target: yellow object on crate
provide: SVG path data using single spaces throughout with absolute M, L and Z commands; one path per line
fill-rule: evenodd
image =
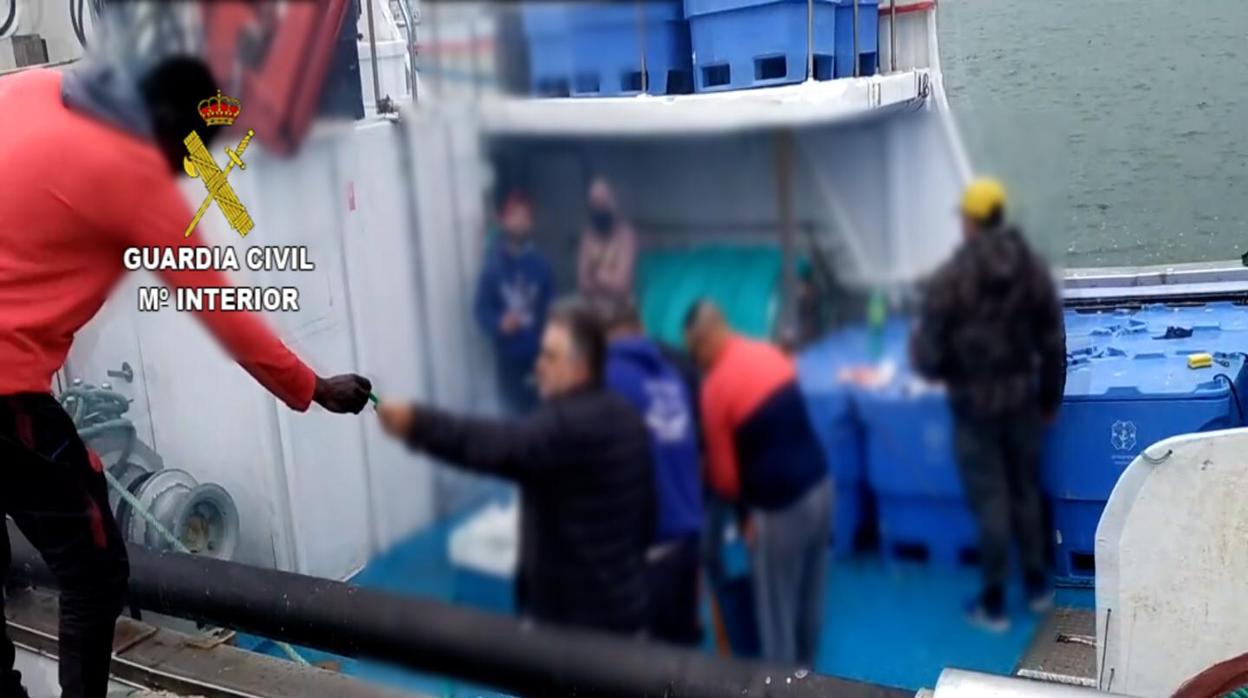
M 1193 369 L 1206 368 L 1213 366 L 1213 356 L 1208 353 L 1196 353 L 1188 356 L 1187 361 L 1189 368 Z

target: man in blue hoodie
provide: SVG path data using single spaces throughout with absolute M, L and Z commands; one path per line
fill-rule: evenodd
M 485 259 L 475 298 L 475 313 L 478 323 L 494 342 L 500 391 L 508 407 L 514 412 L 527 412 L 536 404 L 537 396 L 531 377 L 539 349 L 540 339 L 554 291 L 554 278 L 549 264 L 536 248 L 531 238 L 533 223 L 531 207 L 524 195 L 511 194 L 497 213 L 502 235 L 495 235 Z
M 699 613 L 700 538 L 703 514 L 697 423 L 686 381 L 676 367 L 666 358 L 660 345 L 644 336 L 635 306 L 630 300 L 612 299 L 601 301 L 610 339 L 606 368 L 606 386 L 634 406 L 647 424 L 653 455 L 657 518 L 652 542 L 647 552 L 647 575 L 650 591 L 650 633 L 653 638 L 677 644 L 697 645 L 702 637 Z

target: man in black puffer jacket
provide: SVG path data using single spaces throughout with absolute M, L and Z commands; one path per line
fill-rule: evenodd
M 1011 530 L 1019 542 L 1029 604 L 1036 613 L 1046 609 L 1052 599 L 1045 569 L 1045 537 L 1038 471 L 1044 422 L 1052 422 L 1061 403 L 1066 379 L 1065 335 L 1062 309 L 1049 268 L 1030 248 L 1017 230 L 1004 224 L 1005 189 L 994 180 L 978 180 L 969 186 L 962 204 L 965 241 L 949 262 L 937 272 L 926 293 L 919 325 L 912 338 L 913 365 L 923 376 L 946 383 L 955 420 L 955 447 L 966 496 L 980 523 L 984 588 L 968 609 L 971 620 L 998 631 L 1009 627 L 1004 608 L 1004 584 L 1007 579 Z
M 607 339 L 595 311 L 582 303 L 563 303 L 551 312 L 542 340 L 536 371 L 542 405 L 528 417 L 501 420 L 480 419 L 449 414 L 426 406 L 383 401 L 378 411 L 385 429 L 411 446 L 458 467 L 515 480 L 521 492 L 521 537 L 516 596 L 520 612 L 539 621 L 597 629 L 630 636 L 645 631 L 648 605 L 644 555 L 651 540 L 654 518 L 654 487 L 649 431 L 630 403 L 604 389 L 602 378 Z

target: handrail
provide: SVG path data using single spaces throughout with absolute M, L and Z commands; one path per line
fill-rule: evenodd
M 859 27 L 860 21 L 859 4 L 859 0 L 852 0 L 852 7 L 853 35 L 852 42 L 853 77 L 860 77 L 860 66 L 861 62 L 859 54 Z
M 913 692 L 746 661 L 728 659 L 592 632 L 552 627 L 415 598 L 400 596 L 339 582 L 202 557 L 155 551 L 129 545 L 131 601 L 142 608 L 347 656 L 373 659 L 495 687 L 520 695 L 548 696 L 567 695 L 686 698 L 779 698 L 912 698 Z M 35 549 L 9 524 L 14 576 L 41 585 L 54 579 Z
M 890 32 L 890 56 L 891 72 L 897 72 L 897 0 L 889 0 Z
M 411 0 L 400 0 L 399 7 L 403 14 L 406 35 L 412 100 L 414 102 L 418 101 L 418 77 L 417 46 L 415 18 L 411 5 Z
M 388 99 L 382 99 L 375 36 L 374 9 L 373 10 L 375 0 L 363 0 L 366 5 L 366 9 L 368 33 L 368 40 L 370 51 L 370 61 L 373 85 L 373 93 L 376 113 L 380 115 L 393 111 Z

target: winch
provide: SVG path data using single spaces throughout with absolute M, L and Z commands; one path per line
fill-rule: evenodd
M 193 553 L 226 560 L 231 559 L 237 547 L 240 527 L 237 506 L 227 491 L 216 484 L 199 482 L 185 470 L 166 468 L 162 458 L 138 437 L 134 424 L 124 416 L 131 402 L 104 383 L 97 387 L 77 379 L 59 398 L 87 446 L 99 457 L 110 483 L 109 501 L 123 535 L 128 541 L 159 550 L 186 549 Z

